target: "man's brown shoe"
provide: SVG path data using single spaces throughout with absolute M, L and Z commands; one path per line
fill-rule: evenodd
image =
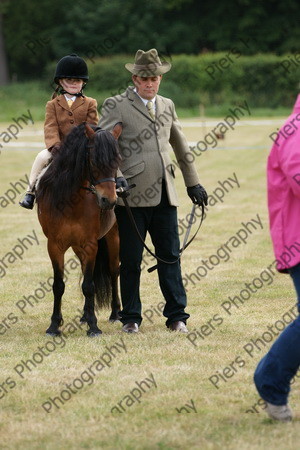
M 175 321 L 170 324 L 168 328 L 172 331 L 176 331 L 184 333 L 188 333 L 188 330 L 184 322 L 182 321 Z
M 123 324 L 122 330 L 123 332 L 130 333 L 138 333 L 139 329 L 139 327 L 137 323 L 128 323 L 124 325 Z

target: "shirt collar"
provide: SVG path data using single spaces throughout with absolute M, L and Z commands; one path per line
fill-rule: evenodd
M 143 102 L 145 106 L 146 106 L 149 100 L 142 98 L 138 93 L 135 87 L 133 90 L 136 94 Z M 152 99 L 151 100 L 153 103 L 154 109 L 156 106 L 156 96 Z
M 70 98 L 68 98 L 66 94 L 64 94 L 66 101 L 71 100 L 74 102 L 76 100 L 76 96 L 74 96 Z

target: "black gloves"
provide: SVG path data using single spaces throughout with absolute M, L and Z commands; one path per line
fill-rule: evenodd
M 126 179 L 123 177 L 117 177 L 116 180 L 116 189 L 121 188 L 119 187 L 126 188 L 128 187 L 128 183 Z
M 118 197 L 125 198 L 129 196 L 130 194 L 128 190 L 129 186 L 127 180 L 123 177 L 117 177 L 116 180 L 116 189 Z
M 204 204 L 205 205 L 207 205 L 208 196 L 207 195 L 205 188 L 199 184 L 196 185 L 191 187 L 187 187 L 187 192 L 193 203 L 198 205 L 201 206 Z

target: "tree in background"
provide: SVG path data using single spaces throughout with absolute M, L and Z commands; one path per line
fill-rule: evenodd
M 6 52 L 4 43 L 3 28 L 3 14 L 5 5 L 4 1 L 0 6 L 0 86 L 8 84 L 9 80 L 8 66 L 7 61 Z
M 4 30 L 5 44 L 11 77 L 14 79 L 35 78 L 40 76 L 46 64 L 56 58 L 55 52 L 53 50 L 53 37 L 57 24 L 64 23 L 64 11 L 68 9 L 71 4 L 71 0 L 64 0 L 63 4 L 61 0 L 9 0 L 4 15 Z
M 300 10 L 297 0 L 269 0 L 268 2 L 247 0 L 228 0 L 224 3 L 217 0 L 153 0 L 149 3 L 138 0 L 64 0 L 2 0 L 8 5 L 4 13 L 4 28 L 5 46 L 8 57 L 10 73 L 20 79 L 36 77 L 49 62 L 57 59 L 70 52 L 76 52 L 82 56 L 108 56 L 121 53 L 133 55 L 138 48 L 146 49 L 156 46 L 162 53 L 177 54 L 181 53 L 194 54 L 210 51 L 230 50 L 242 39 L 249 43 L 243 47 L 243 54 L 255 54 L 259 52 L 271 52 L 279 54 L 299 51 L 300 30 L 299 26 Z

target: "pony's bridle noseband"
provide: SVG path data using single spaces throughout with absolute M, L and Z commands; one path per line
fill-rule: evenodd
M 99 184 L 106 182 L 112 182 L 116 183 L 116 181 L 114 177 L 108 177 L 101 179 L 97 181 L 90 180 L 90 186 L 88 187 L 84 187 L 82 186 L 81 188 L 89 191 L 93 193 L 94 194 L 96 194 L 96 190 L 95 186 L 96 186 Z

